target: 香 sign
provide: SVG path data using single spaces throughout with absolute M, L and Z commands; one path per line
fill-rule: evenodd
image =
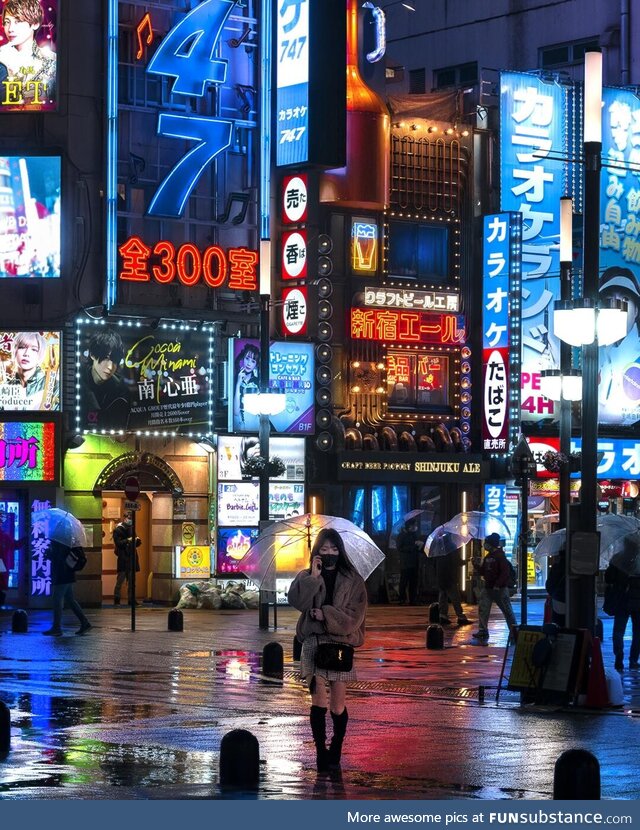
M 282 248 L 281 252 L 282 260 L 282 279 L 305 279 L 307 276 L 307 233 L 305 229 L 297 231 L 291 231 L 284 234 L 282 238 Z
M 96 325 L 79 321 L 77 332 L 77 358 L 78 362 L 76 428 L 82 431 L 172 430 L 179 426 L 201 425 L 208 431 L 211 418 L 210 353 L 210 334 L 185 327 L 165 327 L 151 328 L 142 326 Z

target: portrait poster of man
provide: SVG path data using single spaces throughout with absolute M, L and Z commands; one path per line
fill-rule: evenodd
M 6 0 L 2 6 L 2 25 L 0 29 L 0 113 L 8 111 L 48 111 L 57 109 L 57 28 L 58 0 Z
M 4 411 L 36 411 L 51 412 L 60 410 L 60 332 L 39 332 L 35 331 L 17 332 L 0 331 L 0 408 Z
M 61 235 L 60 231 L 61 159 L 55 156 L 0 156 L 0 189 L 2 193 L 2 210 L 0 214 L 0 278 L 60 278 Z
M 77 425 L 79 429 L 100 432 L 150 430 L 173 431 L 178 427 L 199 427 L 203 432 L 209 429 L 210 362 L 208 334 L 187 329 L 107 325 L 87 325 L 81 332 L 78 359 L 80 363 L 79 393 Z

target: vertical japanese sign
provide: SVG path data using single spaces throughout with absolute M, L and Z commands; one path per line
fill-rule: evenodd
M 519 396 L 517 380 L 520 360 L 519 336 L 520 302 L 520 242 L 521 226 L 519 214 L 504 213 L 484 217 L 483 253 L 483 335 L 484 398 L 482 435 L 484 451 L 501 454 L 508 452 L 519 428 Z
M 559 368 L 559 343 L 552 331 L 553 301 L 559 298 L 559 199 L 565 194 L 566 158 L 569 133 L 567 118 L 567 89 L 554 83 L 546 83 L 534 76 L 516 73 L 501 73 L 501 210 L 520 212 L 522 219 L 522 402 L 521 420 L 534 421 L 553 415 L 553 404 L 539 392 L 540 371 L 545 368 Z
M 640 102 L 635 94 L 629 90 L 604 88 L 603 93 L 603 166 L 602 171 L 600 237 L 600 295 L 605 299 L 620 299 L 626 301 L 629 307 L 627 333 L 620 342 L 600 349 L 599 417 L 601 423 L 616 425 L 632 425 L 640 420 L 640 148 Z
M 277 62 L 276 77 L 276 118 L 277 124 L 276 139 L 277 143 L 276 152 L 277 165 L 299 164 L 308 161 L 309 95 L 309 0 L 280 0 L 277 4 L 276 33 Z
M 8 422 L 0 423 L 0 481 L 14 482 L 53 482 L 56 477 L 56 457 L 55 424 L 50 422 Z
M 35 518 L 36 514 L 51 508 L 51 501 L 34 500 L 31 505 L 31 512 L 32 516 L 30 546 L 31 572 L 31 596 L 44 597 L 51 595 L 51 561 L 48 557 L 48 551 L 51 545 L 47 519 L 42 517 Z

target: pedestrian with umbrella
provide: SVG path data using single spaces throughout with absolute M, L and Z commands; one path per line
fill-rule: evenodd
M 290 604 L 301 612 L 296 629 L 296 637 L 302 643 L 301 664 L 301 680 L 308 685 L 311 695 L 310 724 L 316 750 L 317 771 L 323 772 L 340 767 L 342 747 L 349 717 L 346 705 L 347 682 L 357 679 L 352 663 L 353 650 L 364 643 L 367 594 L 364 580 L 350 561 L 341 535 L 331 527 L 320 530 L 313 545 L 310 556 L 310 567 L 297 574 L 289 590 L 288 599 Z M 333 726 L 333 734 L 329 747 L 326 746 L 326 708 L 329 707 Z
M 75 634 L 82 635 L 93 628 L 74 596 L 73 588 L 76 578 L 76 572 L 82 569 L 87 562 L 84 550 L 86 538 L 82 524 L 69 512 L 59 508 L 51 508 L 34 514 L 33 521 L 34 527 L 51 542 L 45 554 L 51 565 L 53 616 L 51 628 L 44 631 L 44 635 L 58 637 L 63 635 L 62 624 L 62 615 L 65 604 L 78 618 L 80 626 Z
M 414 605 L 417 603 L 420 554 L 423 544 L 418 531 L 418 522 L 416 516 L 411 516 L 405 522 L 403 528 L 397 537 L 397 548 L 400 560 L 400 577 L 399 590 L 400 604 Z

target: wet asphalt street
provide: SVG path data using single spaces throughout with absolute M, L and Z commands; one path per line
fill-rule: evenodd
M 588 748 L 600 760 L 603 799 L 640 799 L 640 672 L 624 673 L 624 707 L 605 711 L 521 705 L 518 693 L 504 691 L 494 700 L 503 659 L 506 629 L 502 616 L 493 615 L 489 645 L 473 645 L 471 627 L 447 630 L 445 651 L 425 649 L 428 607 L 373 606 L 369 609 L 367 642 L 357 655 L 358 680 L 348 694 L 349 723 L 341 775 L 318 776 L 308 724 L 309 697 L 297 680 L 292 644 L 297 611 L 279 608 L 277 631 L 260 631 L 256 611 L 184 611 L 184 632 L 167 632 L 167 609 L 140 607 L 135 632 L 131 632 L 129 609 L 87 610 L 94 629 L 82 637 L 74 636 L 75 619 L 67 618 L 68 633 L 59 639 L 42 636 L 50 621 L 49 612 L 30 612 L 28 634 L 11 634 L 11 611 L 0 611 L 0 697 L 11 710 L 11 751 L 0 764 L 0 799 L 340 799 L 551 799 L 554 762 L 565 749 Z M 261 775 L 257 794 L 223 790 L 218 782 L 221 737 L 236 727 L 251 731 L 260 743 Z M 284 680 L 266 679 L 261 673 L 262 648 L 275 640 L 284 648 Z M 605 619 L 604 665 L 612 666 L 610 618 Z M 529 623 L 539 623 L 543 604 L 535 599 L 529 606 Z M 476 608 L 467 608 L 468 615 L 476 620 Z M 482 703 L 479 687 L 486 687 Z

